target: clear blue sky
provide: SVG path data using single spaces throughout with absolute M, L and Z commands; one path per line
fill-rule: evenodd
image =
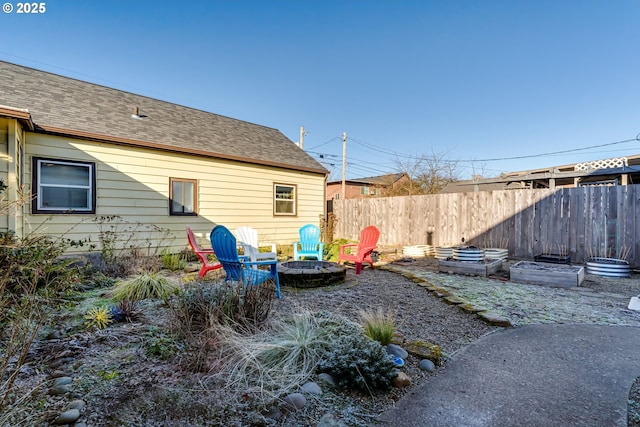
M 458 163 L 463 179 L 476 172 L 490 177 L 502 173 L 640 153 L 640 141 L 634 140 L 640 131 L 640 0 L 445 0 L 345 1 L 331 0 L 182 1 L 46 0 L 44 14 L 16 14 L 17 2 L 10 0 L 14 12 L 0 14 L 0 59 L 276 128 L 298 142 L 300 125 L 306 128 L 304 148 L 334 171 L 332 178 L 340 178 L 342 157 L 342 132 L 347 132 L 347 176 L 352 179 L 395 171 L 395 157 L 407 162 L 415 155 L 437 153 Z

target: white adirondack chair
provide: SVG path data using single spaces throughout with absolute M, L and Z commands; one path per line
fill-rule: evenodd
M 243 248 L 244 254 L 246 256 L 253 262 L 265 260 L 277 259 L 276 247 L 276 243 L 259 243 L 257 230 L 251 227 L 244 226 L 236 229 L 235 232 L 239 245 Z M 268 246 L 272 247 L 270 252 L 259 252 L 259 247 L 263 247 Z M 255 264 L 253 268 L 257 268 Z

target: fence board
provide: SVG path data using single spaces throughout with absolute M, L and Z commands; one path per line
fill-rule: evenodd
M 398 246 L 424 244 L 439 246 L 459 245 L 463 236 L 466 243 L 482 247 L 506 246 L 512 258 L 529 259 L 545 251 L 555 253 L 566 250 L 574 263 L 582 263 L 590 256 L 612 254 L 618 258 L 623 250 L 629 252 L 627 259 L 633 267 L 640 265 L 640 228 L 637 217 L 640 212 L 640 185 L 497 191 L 347 200 L 335 200 L 333 208 L 337 219 L 334 237 L 357 240 L 361 229 L 368 225 L 376 225 L 381 231 L 380 244 Z

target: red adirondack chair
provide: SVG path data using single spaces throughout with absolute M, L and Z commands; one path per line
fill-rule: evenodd
M 341 245 L 338 260 L 339 264 L 344 261 L 354 262 L 356 266 L 356 275 L 360 274 L 363 262 L 369 263 L 373 269 L 373 261 L 370 254 L 375 250 L 380 233 L 376 226 L 368 226 L 363 229 L 360 234 L 360 241 L 356 244 L 349 244 Z M 353 254 L 353 248 L 349 254 L 345 253 L 345 248 L 352 248 L 357 247 L 357 251 Z
M 216 261 L 214 262 L 208 260 L 208 255 L 214 255 L 213 249 L 205 249 L 201 248 L 197 242 L 194 234 L 190 227 L 186 225 L 186 230 L 189 243 L 192 249 L 196 254 L 203 264 L 199 272 L 199 277 L 200 279 L 204 277 L 208 271 L 216 270 L 222 268 L 222 264 Z

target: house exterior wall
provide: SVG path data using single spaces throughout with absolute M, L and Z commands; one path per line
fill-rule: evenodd
M 8 147 L 9 119 L 0 118 L 0 178 L 6 185 L 8 182 L 8 170 L 10 162 L 9 158 Z M 8 215 L 0 215 L 0 231 L 6 231 L 8 228 Z M 6 200 L 7 196 L 5 192 L 5 194 L 0 195 L 0 200 Z
M 364 198 L 375 197 L 375 190 L 376 186 L 372 185 L 356 184 L 348 184 L 348 182 L 345 186 L 346 199 L 357 199 Z M 339 198 L 342 198 L 342 188 L 341 184 L 327 184 L 327 200 L 333 200 L 336 194 L 339 194 Z M 369 187 L 370 193 L 369 195 L 365 195 L 361 194 L 361 187 Z
M 240 226 L 251 226 L 257 229 L 261 240 L 283 244 L 288 244 L 298 239 L 298 229 L 306 223 L 319 224 L 319 218 L 324 213 L 325 175 L 232 161 L 132 147 L 32 133 L 26 135 L 25 184 L 31 189 L 33 157 L 90 162 L 96 162 L 96 214 L 32 214 L 30 206 L 25 206 L 25 222 L 29 230 L 44 234 L 62 236 L 75 240 L 90 238 L 92 243 L 97 243 L 100 230 L 108 230 L 114 223 L 101 222 L 95 218 L 116 215 L 127 222 L 119 227 L 121 237 L 125 238 L 134 233 L 137 247 L 146 246 L 149 238 L 154 248 L 162 239 L 157 227 L 172 232 L 164 244 L 177 251 L 188 246 L 184 226 L 189 225 L 203 242 L 213 227 L 220 223 L 233 231 Z M 198 216 L 173 216 L 169 214 L 169 178 L 193 179 L 198 182 Z M 295 185 L 297 190 L 297 216 L 273 216 L 274 183 Z M 136 233 L 128 232 L 132 228 L 136 228 Z
M 21 158 L 22 160 L 24 135 L 23 130 L 18 121 L 14 119 L 0 118 L 0 178 L 7 187 L 4 193 L 0 194 L 1 205 L 0 224 L 0 231 L 5 231 L 10 230 L 14 232 L 18 235 L 22 235 L 23 229 L 23 211 L 20 207 L 21 191 L 21 177 L 23 172 Z

